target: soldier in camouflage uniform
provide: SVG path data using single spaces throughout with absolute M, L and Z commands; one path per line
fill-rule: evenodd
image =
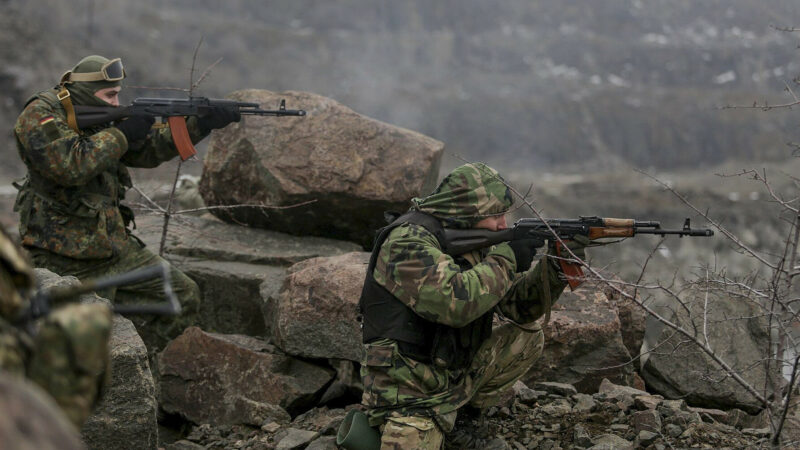
M 361 300 L 364 323 L 365 354 L 362 364 L 365 403 L 370 425 L 382 427 L 381 448 L 402 449 L 420 448 L 437 449 L 442 446 L 445 434 L 453 429 L 457 410 L 466 405 L 482 409 L 490 406 L 526 372 L 541 354 L 544 342 L 541 327 L 534 322 L 549 310 L 549 299 L 558 297 L 566 285 L 554 258 L 543 258 L 535 267 L 530 268 L 535 250 L 530 242 L 504 243 L 453 258 L 443 252 L 437 234 L 441 227 L 465 229 L 486 228 L 495 231 L 506 228 L 505 215 L 514 203 L 510 190 L 497 172 L 483 164 L 475 163 L 461 166 L 448 175 L 433 193 L 424 198 L 415 198 L 410 211 L 379 233 Z M 509 323 L 492 329 L 495 313 Z M 570 247 L 581 258 L 583 246 L 576 244 Z
M 135 116 L 114 124 L 82 130 L 77 129 L 72 110 L 73 105 L 104 106 L 119 106 L 118 97 L 125 74 L 120 59 L 109 60 L 96 54 L 85 58 L 63 76 L 60 85 L 34 95 L 27 103 L 14 128 L 18 152 L 29 171 L 18 195 L 15 208 L 20 214 L 20 233 L 23 245 L 30 253 L 35 266 L 46 268 L 60 275 L 71 275 L 84 279 L 116 274 L 155 264 L 163 260 L 145 248 L 143 243 L 130 232 L 134 213 L 121 202 L 132 183 L 127 167 L 154 167 L 178 155 L 169 128 L 151 129 L 153 119 Z M 183 314 L 178 319 L 162 317 L 143 319 L 131 318 L 140 330 L 151 352 L 181 332 L 185 327 L 195 323 L 199 304 L 199 288 L 189 277 L 173 268 L 171 274 L 174 291 L 182 304 Z M 114 302 L 162 301 L 163 296 L 162 280 L 151 280 L 98 293 Z M 238 111 L 215 110 L 203 117 L 186 120 L 193 144 L 209 134 L 211 129 L 220 128 L 240 119 Z
M 103 304 L 69 304 L 54 310 L 39 324 L 37 333 L 33 337 L 12 324 L 14 320 L 26 306 L 33 286 L 33 274 L 30 265 L 0 227 L 0 372 L 19 377 L 26 377 L 45 389 L 55 400 L 72 423 L 79 429 L 92 411 L 110 374 L 108 345 L 112 321 L 110 308 Z

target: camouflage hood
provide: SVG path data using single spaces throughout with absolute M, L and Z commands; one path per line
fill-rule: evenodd
M 422 198 L 413 198 L 411 210 L 416 210 L 430 214 L 442 220 L 445 227 L 466 229 L 471 228 L 478 222 L 486 217 L 504 214 L 513 206 L 513 200 L 511 191 L 497 171 L 481 163 L 470 163 L 458 167 L 445 177 L 436 189 L 429 196 Z

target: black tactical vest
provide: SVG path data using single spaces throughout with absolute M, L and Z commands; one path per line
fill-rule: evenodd
M 372 252 L 359 304 L 362 315 L 363 343 L 369 343 L 382 338 L 392 339 L 398 342 L 399 350 L 403 355 L 425 363 L 430 363 L 453 370 L 463 369 L 469 366 L 479 347 L 491 334 L 493 314 L 491 310 L 463 328 L 454 328 L 428 321 L 419 316 L 389 292 L 386 288 L 375 281 L 373 274 L 380 248 L 391 231 L 398 226 L 408 223 L 422 226 L 437 238 L 440 248 L 444 248 L 443 242 L 444 238 L 443 228 L 439 220 L 431 215 L 417 211 L 411 211 L 399 217 L 387 226 L 379 230 Z M 470 269 L 471 264 L 462 258 L 455 258 L 462 270 Z

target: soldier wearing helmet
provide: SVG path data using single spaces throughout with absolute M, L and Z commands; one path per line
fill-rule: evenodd
M 28 250 L 36 267 L 44 267 L 60 275 L 72 275 L 81 279 L 94 278 L 128 271 L 160 262 L 161 258 L 151 252 L 132 233 L 133 211 L 123 203 L 126 191 L 133 186 L 128 167 L 150 168 L 172 159 L 178 154 L 169 129 L 151 129 L 153 119 L 139 116 L 89 129 L 77 129 L 73 105 L 118 106 L 121 83 L 126 74 L 121 60 L 94 55 L 82 59 L 74 68 L 63 75 L 57 87 L 37 93 L 29 99 L 14 128 L 18 153 L 29 171 L 21 187 L 14 208 L 20 215 L 19 230 L 23 246 Z M 174 289 L 181 302 L 184 313 L 180 318 L 132 319 L 142 334 L 151 352 L 165 344 L 166 340 L 176 336 L 187 326 L 194 324 L 199 302 L 199 289 L 195 282 L 173 267 L 171 273 Z M 160 301 L 162 297 L 161 282 L 152 280 L 97 293 L 113 301 Z M 238 112 L 215 111 L 204 117 L 187 120 L 189 133 L 193 143 L 203 139 L 211 130 L 239 120 Z

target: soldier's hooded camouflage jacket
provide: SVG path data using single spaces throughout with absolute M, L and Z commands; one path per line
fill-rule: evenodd
M 517 275 L 515 256 L 509 245 L 504 243 L 464 255 L 470 268 L 462 269 L 452 257 L 442 252 L 435 236 L 419 225 L 405 224 L 395 228 L 382 244 L 373 275 L 375 280 L 405 305 L 427 320 L 457 328 L 465 326 L 492 310 L 519 324 L 531 323 L 544 314 L 541 275 L 542 265 L 553 263 L 542 262 L 526 272 Z M 362 376 L 364 380 L 364 402 L 369 408 L 368 414 L 372 426 L 382 423 L 387 415 L 423 415 L 435 417 L 445 430 L 452 428 L 453 412 L 469 401 L 470 374 L 466 371 L 453 371 L 411 359 L 398 352 L 397 341 L 382 339 L 365 345 L 365 356 L 362 362 Z M 475 163 L 464 165 L 452 171 L 428 197 L 413 199 L 412 209 L 431 214 L 439 219 L 446 228 L 471 228 L 483 218 L 507 213 L 513 204 L 510 191 L 498 173 L 484 164 Z M 549 282 L 553 298 L 557 298 L 567 284 L 558 277 L 558 270 L 549 270 Z
M 15 207 L 20 215 L 20 233 L 23 245 L 47 250 L 53 253 L 77 259 L 93 259 L 108 258 L 117 254 L 128 237 L 127 225 L 134 218 L 130 209 L 119 203 L 132 183 L 127 167 L 154 167 L 178 155 L 169 129 L 152 130 L 143 142 L 128 142 L 124 134 L 117 128 L 112 126 L 76 131 L 69 127 L 64 108 L 56 96 L 58 87 L 35 94 L 17 120 L 14 129 L 18 152 L 28 169 L 26 180 L 19 193 Z M 74 82 L 66 86 L 75 104 L 109 106 L 91 94 L 99 89 L 119 85 L 119 81 Z M 72 70 L 76 72 L 97 72 L 107 59 L 95 56 L 85 58 Z M 197 142 L 209 133 L 200 130 L 194 117 L 187 121 L 192 142 Z

